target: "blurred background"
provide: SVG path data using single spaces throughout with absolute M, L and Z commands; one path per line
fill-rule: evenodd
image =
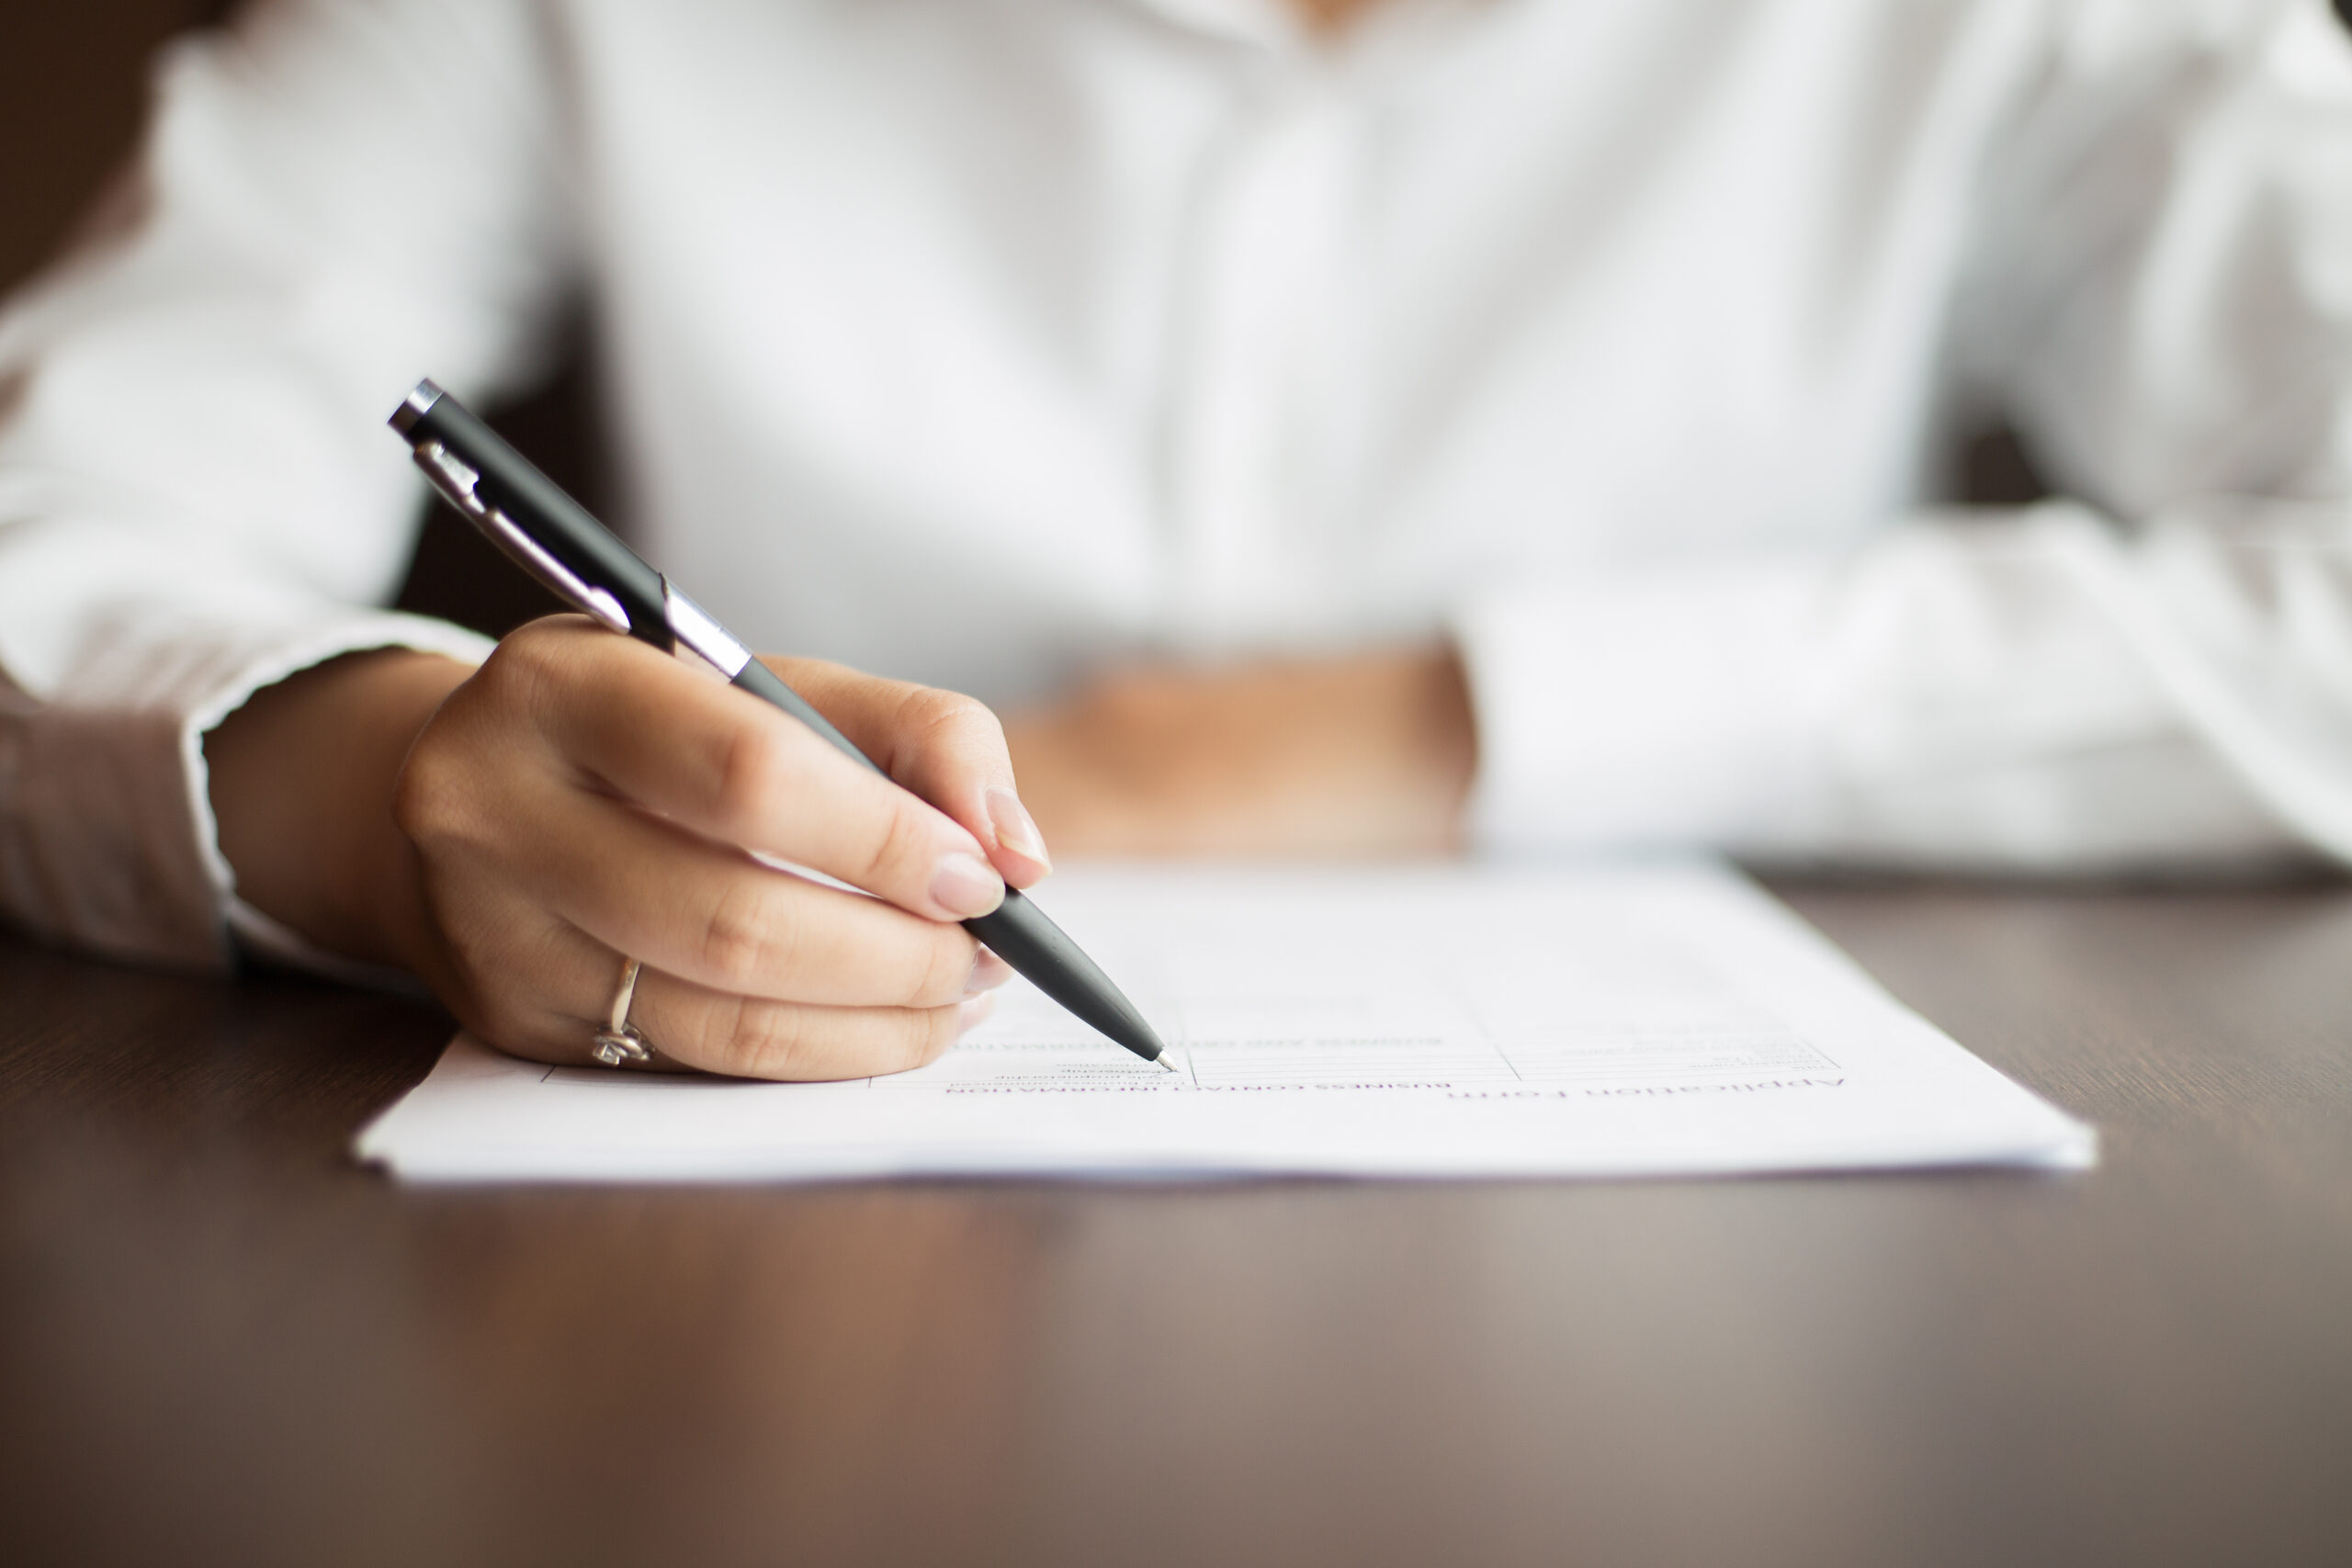
M 13 288 L 55 248 L 81 208 L 133 144 L 143 107 L 147 62 L 159 43 L 176 31 L 217 21 L 230 7 L 227 0 L 0 0 L 0 288 Z
M 219 23 L 236 7 L 236 0 L 0 0 L 0 292 L 11 291 L 68 243 L 79 216 L 135 147 L 145 110 L 149 65 L 158 47 L 178 32 Z M 510 567 L 462 524 L 435 508 L 426 521 L 400 604 L 496 635 L 556 607 L 554 600 Z M 594 510 L 607 490 L 599 463 L 587 355 L 578 333 L 555 380 L 527 401 L 493 412 L 493 423 Z
M 70 236 L 75 219 L 135 144 L 144 109 L 148 64 L 157 47 L 178 31 L 217 23 L 235 7 L 235 0 L 0 0 L 0 292 L 12 288 L 39 267 Z M 422 532 L 401 604 L 497 634 L 550 608 L 552 602 L 502 562 L 461 525 L 436 511 Z M 546 389 L 514 407 L 492 412 L 506 434 L 595 511 L 608 491 L 595 432 L 593 356 L 577 331 L 561 371 Z M 1994 428 L 1973 434 L 1954 456 L 1954 498 L 1996 505 L 2030 501 L 2046 492 L 2023 449 L 2008 431 Z M 2338 13 L 2352 19 L 2352 0 L 2335 0 Z

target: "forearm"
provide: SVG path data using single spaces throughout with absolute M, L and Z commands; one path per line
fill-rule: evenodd
M 49 939 L 135 962 L 215 972 L 230 964 L 219 840 L 206 800 L 198 739 L 260 684 L 350 649 L 401 645 L 480 657 L 458 628 L 364 608 L 389 598 L 417 513 L 417 475 L 379 425 L 421 361 L 458 385 L 496 389 L 537 364 L 548 310 L 575 274 L 565 185 L 553 177 L 545 53 L 531 6 L 424 0 L 360 6 L 300 0 L 240 8 L 235 24 L 179 41 L 158 66 L 146 144 L 122 188 L 138 192 L 0 314 L 0 919 Z M 469 237 L 426 265 L 381 265 L 427 222 L 447 222 Z M 248 898 L 270 878 L 240 871 Z
M 1724 849 L 1763 860 L 2034 873 L 2238 867 L 2291 852 L 2297 819 L 2278 807 L 2323 807 L 2352 823 L 2352 783 L 2328 737 L 2346 721 L 2336 657 L 2308 628 L 2343 616 L 2339 547 L 2324 528 L 2295 536 L 2234 524 L 2163 528 L 2136 538 L 2075 507 L 2043 507 L 2010 515 L 1907 517 L 1844 552 L 1663 564 L 1505 585 L 1460 616 L 1483 732 L 1476 829 L 1490 846 L 1550 850 L 1653 846 Z M 2290 789 L 2273 784 L 2288 756 L 2306 760 Z
M 419 730 L 471 668 L 452 659 L 404 650 L 380 650 L 339 657 L 262 690 L 206 736 L 204 746 L 220 842 L 243 899 L 323 949 L 360 961 L 418 971 L 424 965 L 428 931 L 414 848 L 394 824 L 391 805 L 401 766 Z
M 1450 648 L 1378 651 L 1333 660 L 1271 663 L 1211 673 L 1160 671 L 1115 677 L 1061 705 L 1014 717 L 1006 731 L 1024 797 L 1057 850 L 1084 853 L 1367 856 L 1445 853 L 1460 845 L 1463 807 L 1476 763 L 1476 739 L 1461 666 Z

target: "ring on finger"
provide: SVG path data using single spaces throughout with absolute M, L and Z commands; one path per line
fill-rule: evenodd
M 630 957 L 624 962 L 621 977 L 609 1010 L 607 1025 L 594 1035 L 593 1057 L 606 1066 L 640 1066 L 650 1064 L 656 1053 L 649 1041 L 629 1021 L 628 1016 L 641 966 L 639 961 Z

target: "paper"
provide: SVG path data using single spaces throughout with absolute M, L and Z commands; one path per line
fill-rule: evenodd
M 525 1064 L 460 1036 L 425 1081 L 362 1134 L 358 1152 L 414 1180 L 790 1179 L 956 1173 L 1127 1176 L 1272 1173 L 1428 1178 L 1725 1173 L 1995 1164 L 2077 1168 L 2094 1160 L 2093 1132 L 2001 1077 L 1891 998 L 1794 915 L 1726 868 L 1677 865 L 1385 869 L 1077 868 L 1052 878 L 1039 900 L 1154 1020 L 1182 1072 L 1172 1076 L 1108 1043 L 1014 979 L 994 1017 L 937 1064 L 913 1073 L 830 1085 L 774 1085 Z

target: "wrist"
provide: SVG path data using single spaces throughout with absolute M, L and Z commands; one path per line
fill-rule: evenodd
M 210 795 L 223 851 L 243 900 L 323 950 L 360 961 L 420 972 L 431 950 L 429 923 L 414 851 L 393 822 L 390 800 L 408 749 L 448 694 L 472 672 L 468 666 L 440 656 L 390 649 L 351 654 L 306 670 L 255 694 L 205 738 Z

